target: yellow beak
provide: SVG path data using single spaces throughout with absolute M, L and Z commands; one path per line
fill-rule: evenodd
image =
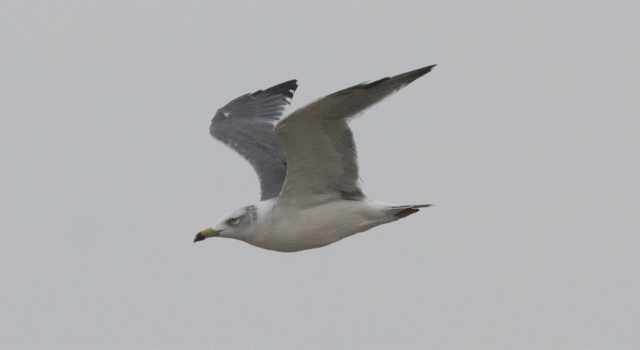
M 219 235 L 219 232 L 212 229 L 213 228 L 208 228 L 206 229 L 201 231 L 195 236 L 194 243 L 205 239 L 210 237 L 214 237 Z

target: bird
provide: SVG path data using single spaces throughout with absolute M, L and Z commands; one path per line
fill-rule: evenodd
M 415 213 L 432 204 L 403 205 L 369 200 L 362 191 L 358 168 L 356 147 L 349 122 L 364 113 L 367 109 L 431 71 L 435 64 L 402 74 L 356 85 L 333 93 L 312 102 L 283 117 L 297 87 L 297 80 L 292 80 L 236 98 L 217 111 L 210 125 L 210 135 L 236 152 L 251 164 L 259 179 L 261 194 L 260 201 L 223 215 L 214 225 L 196 234 L 194 243 L 213 237 L 233 238 L 260 248 L 281 252 L 294 252 L 323 247 L 377 226 L 399 220 Z

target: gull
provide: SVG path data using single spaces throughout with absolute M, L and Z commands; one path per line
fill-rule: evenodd
M 217 111 L 210 125 L 210 134 L 243 157 L 251 164 L 259 178 L 261 193 L 260 203 L 241 208 L 223 216 L 211 227 L 201 231 L 195 236 L 194 243 L 212 237 L 223 237 L 237 239 L 261 248 L 282 252 L 293 252 L 322 247 L 380 225 L 396 221 L 415 213 L 431 204 L 402 205 L 370 200 L 363 194 L 359 180 L 356 147 L 348 123 L 370 107 L 432 70 L 433 65 L 392 77 L 388 77 L 369 83 L 363 83 L 331 94 L 312 102 L 282 118 L 284 112 L 289 104 L 298 85 L 295 79 L 236 98 Z

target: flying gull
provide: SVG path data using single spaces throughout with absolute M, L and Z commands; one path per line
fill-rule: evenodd
M 296 79 L 266 89 L 238 97 L 217 111 L 210 125 L 211 135 L 244 157 L 253 166 L 259 178 L 261 194 L 260 203 L 241 208 L 221 217 L 213 226 L 198 233 L 193 242 L 216 236 L 237 239 L 261 248 L 284 252 L 292 252 L 325 246 L 357 233 L 406 217 L 429 205 L 400 205 L 370 200 L 363 194 L 359 181 L 356 148 L 348 122 L 361 114 L 368 108 L 384 99 L 430 71 L 436 65 L 432 65 L 396 76 L 354 86 L 323 97 L 281 118 L 297 87 Z

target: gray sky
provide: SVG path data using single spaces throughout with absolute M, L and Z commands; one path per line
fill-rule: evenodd
M 632 2 L 354 2 L 176 2 L 172 3 L 0 1 L 0 230 L 1 234 L 0 349 L 272 348 L 465 349 L 631 349 L 640 347 L 640 101 L 639 2 Z M 193 245 L 193 236 L 228 211 L 259 200 L 258 180 L 247 162 L 209 136 L 208 127 L 215 110 L 237 96 L 295 78 L 301 84 L 292 102 L 292 110 L 324 95 L 361 82 L 397 74 L 431 64 L 439 65 L 431 72 L 353 122 L 365 192 L 372 199 L 406 204 L 433 203 L 437 205 L 396 223 L 382 226 L 321 249 L 289 254 L 265 251 L 235 240 L 213 239 Z

